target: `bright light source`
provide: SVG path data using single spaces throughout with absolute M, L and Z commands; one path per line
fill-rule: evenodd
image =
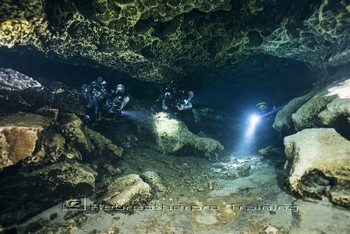
M 250 125 L 257 125 L 260 121 L 260 116 L 254 114 L 254 116 L 253 114 L 250 118 Z
M 256 126 L 260 121 L 261 117 L 255 114 L 253 116 L 252 114 L 249 120 L 249 124 L 248 127 L 246 131 L 246 136 L 247 138 L 251 138 L 255 130 Z

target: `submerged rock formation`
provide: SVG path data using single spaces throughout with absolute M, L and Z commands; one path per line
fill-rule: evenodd
M 8 116 L 2 116 L 0 120 L 0 169 L 9 166 L 17 164 L 20 161 L 29 158 L 28 161 L 40 161 L 40 159 L 35 159 L 34 152 L 37 146 L 38 139 L 43 132 L 47 131 L 50 124 L 50 119 L 39 115 L 31 114 L 20 113 L 20 114 Z
M 65 90 L 61 88 L 60 93 L 66 94 L 59 98 L 59 94 L 51 91 L 57 90 L 57 83 L 43 82 L 39 89 L 29 89 L 32 85 L 36 86 L 35 80 L 11 70 L 6 74 L 10 74 L 6 84 L 0 82 L 0 92 L 1 102 L 4 106 L 0 118 L 0 198 L 3 202 L 0 206 L 0 214 L 1 226 L 8 226 L 25 220 L 34 215 L 67 199 L 90 196 L 95 190 L 95 181 L 101 158 L 105 160 L 103 165 L 108 161 L 119 159 L 122 155 L 123 149 L 115 145 L 104 136 L 84 125 L 80 118 L 75 114 L 68 112 L 66 108 L 73 103 L 76 107 L 83 105 L 75 100 L 68 103 L 59 103 L 77 92 L 65 86 Z M 91 169 L 88 161 L 94 161 L 96 165 Z M 78 108 L 72 108 L 72 112 L 80 113 Z M 22 109 L 28 112 L 17 112 Z M 27 104 L 22 106 L 20 102 Z M 21 77 L 25 79 L 16 79 Z
M 40 83 L 32 78 L 25 75 L 17 71 L 11 70 L 13 69 L 8 69 L 0 68 L 0 89 L 2 89 L 12 91 L 17 91 L 26 89 L 31 88 L 41 88 L 42 86 Z
M 284 139 L 285 148 L 287 159 L 285 167 L 291 189 L 301 195 L 307 195 L 319 198 L 323 195 L 328 196 L 335 203 L 350 207 L 350 192 L 349 188 L 350 182 L 350 141 L 342 137 L 333 128 L 320 128 L 316 129 L 312 128 L 303 130 L 293 135 L 289 136 Z M 334 192 L 335 196 L 332 195 Z
M 263 54 L 283 58 L 288 58 L 304 62 L 314 68 L 321 70 L 325 68 L 349 63 L 349 29 L 348 25 L 349 5 L 345 0 L 320 1 L 257 1 L 253 0 L 243 1 L 234 0 L 206 1 L 201 0 L 191 1 L 166 0 L 160 1 L 115 1 L 97 0 L 85 1 L 79 0 L 59 2 L 50 0 L 18 1 L 6 0 L 0 2 L 0 46 L 11 48 L 20 45 L 30 45 L 46 53 L 52 51 L 65 58 L 76 56 L 116 69 L 124 71 L 137 78 L 152 81 L 162 81 L 174 78 L 218 72 L 231 74 L 254 67 L 264 61 Z
M 216 140 L 211 138 L 204 137 L 200 137 L 196 135 L 189 131 L 186 125 L 181 121 L 174 119 L 170 118 L 170 115 L 164 112 L 159 112 L 153 116 L 154 124 L 152 129 L 156 139 L 157 145 L 158 150 L 164 154 L 168 153 L 169 154 L 183 152 L 181 153 L 193 154 L 203 156 L 210 160 L 216 160 L 225 148 Z
M 104 202 L 111 205 L 120 210 L 129 205 L 136 205 L 146 201 L 151 197 L 151 187 L 139 177 L 140 176 L 135 174 L 131 174 L 126 176 L 118 178 L 109 185 L 107 189 L 107 193 L 103 199 Z
M 161 178 L 156 172 L 152 171 L 147 171 L 142 174 L 142 175 L 145 181 L 151 185 L 153 187 L 154 187 L 156 191 L 164 192 L 166 191 L 166 187 L 164 186 Z
M 342 79 L 334 82 L 318 90 L 313 91 L 304 96 L 296 98 L 291 101 L 279 112 L 277 114 L 273 125 L 276 130 L 286 133 L 292 133 L 306 128 L 319 127 L 331 127 L 335 128 L 342 133 L 350 132 L 350 101 L 350 79 Z
M 89 196 L 94 192 L 95 186 L 95 179 L 96 173 L 92 169 L 85 165 L 72 160 L 71 162 L 62 162 L 50 165 L 41 169 L 31 170 L 24 170 L 14 175 L 4 176 L 0 176 L 0 199 L 3 201 L 0 205 L 1 210 L 0 215 L 1 225 L 7 226 L 24 220 L 66 199 L 72 198 L 77 198 Z
M 274 123 L 275 128 L 285 134 L 297 133 L 284 138 L 285 151 L 287 158 L 285 166 L 289 184 L 291 190 L 302 196 L 310 196 L 320 198 L 327 195 L 333 203 L 345 206 L 350 207 L 350 200 L 349 196 L 350 192 L 350 133 L 350 79 L 345 79 L 335 82 L 301 97 L 294 99 L 277 114 Z
M 54 119 L 36 114 L 24 113 L 17 114 L 3 115 L 0 121 L 0 141 L 1 155 L 0 168 L 2 168 L 22 162 L 22 165 L 39 165 L 44 163 L 55 162 L 60 158 L 77 159 L 81 159 L 90 155 L 94 155 L 94 157 L 101 157 L 101 156 L 114 158 L 122 156 L 122 149 L 113 144 L 107 139 L 97 132 L 83 126 L 82 122 L 78 117 L 73 114 L 59 114 L 60 121 Z M 43 109 L 40 110 L 39 113 L 43 113 Z
M 8 69 L 0 68 L 0 103 L 2 107 L 1 112 L 4 113 L 16 113 L 17 111 L 34 112 L 41 107 L 59 109 L 66 112 L 71 112 L 81 116 L 84 114 L 84 104 L 82 95 L 76 90 L 62 83 L 48 80 L 43 80 L 39 81 L 12 69 Z

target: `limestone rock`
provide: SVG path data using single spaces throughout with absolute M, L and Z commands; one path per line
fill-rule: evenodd
M 0 164 L 0 169 L 17 163 L 20 161 L 32 156 L 36 146 L 40 134 L 47 129 L 50 124 L 50 119 L 44 117 L 39 115 L 31 114 L 20 113 L 15 115 L 5 116 L 1 117 L 0 124 L 0 147 L 1 151 L 0 156 L 1 157 Z
M 262 54 L 283 58 L 291 58 L 308 64 L 312 67 L 320 69 L 326 66 L 335 66 L 347 63 L 350 52 L 348 46 L 349 36 L 347 24 L 349 15 L 349 6 L 343 0 L 325 1 L 245 1 L 231 0 L 209 1 L 205 0 L 187 1 L 172 0 L 166 1 L 156 1 L 152 0 L 116 1 L 96 0 L 87 2 L 82 0 L 68 1 L 57 1 L 41 0 L 23 1 L 3 0 L 0 4 L 1 19 L 0 32 L 0 46 L 11 48 L 18 45 L 34 46 L 40 51 L 56 53 L 65 58 L 80 57 L 108 67 L 129 73 L 131 76 L 150 81 L 163 81 L 177 77 L 185 77 L 191 74 L 200 75 L 207 74 L 217 71 L 233 74 L 240 69 L 241 65 L 248 66 L 245 61 L 249 56 L 255 59 Z M 294 9 L 292 14 L 288 9 Z
M 323 124 L 330 126 L 335 124 L 336 120 L 337 121 L 341 118 L 345 119 L 349 119 L 350 117 L 350 79 L 343 81 L 336 84 L 335 86 L 328 88 L 327 92 L 328 92 L 327 96 L 335 96 L 335 98 L 331 102 L 327 104 L 325 109 L 323 111 L 318 114 L 318 116 L 321 120 Z M 348 122 L 348 129 L 350 132 L 350 122 Z
M 169 114 L 163 112 L 159 112 L 153 116 L 154 124 L 153 131 L 156 137 L 157 144 L 158 150 L 164 153 L 174 153 L 179 152 L 182 150 L 188 151 L 197 155 L 201 155 L 209 159 L 216 159 L 220 154 L 224 148 L 218 141 L 210 138 L 200 137 L 196 135 L 189 131 L 186 125 L 182 122 L 172 118 L 170 118 Z
M 74 114 L 63 114 L 60 120 L 62 132 L 66 139 L 69 139 L 74 145 L 78 149 L 84 153 L 89 154 L 92 152 L 92 145 L 88 138 L 85 136 L 84 127 L 82 120 L 77 116 Z
M 195 216 L 195 219 L 197 223 L 208 225 L 212 225 L 217 223 L 218 221 L 217 216 L 216 218 L 217 212 L 216 210 L 202 210 L 199 214 Z
M 330 196 L 333 202 L 336 203 L 349 206 L 348 199 L 346 199 L 346 193 L 342 194 L 343 189 L 350 187 L 350 142 L 337 133 L 334 129 L 328 128 L 322 128 L 318 129 L 306 129 L 293 135 L 284 138 L 285 150 L 287 160 L 285 167 L 289 183 L 291 190 L 303 196 L 308 195 L 315 197 Z M 329 195 L 333 193 L 333 197 Z
M 84 126 L 80 118 L 73 114 L 62 113 L 57 117 L 57 109 L 43 109 L 37 113 L 41 113 L 50 117 L 46 117 L 41 115 L 26 113 L 21 113 L 1 116 L 0 125 L 0 146 L 1 150 L 0 157 L 0 168 L 11 166 L 21 162 L 21 166 L 33 166 L 48 163 L 56 162 L 62 157 L 81 160 L 83 156 L 104 157 L 121 157 L 123 149 L 115 145 L 109 140 L 100 134 Z M 55 121 L 58 118 L 59 122 Z
M 350 191 L 349 187 L 348 187 L 338 191 L 331 191 L 330 194 L 331 200 L 335 203 L 343 206 L 350 207 Z
M 166 191 L 166 187 L 163 185 L 161 177 L 155 172 L 151 171 L 147 171 L 143 173 L 144 180 L 152 186 L 156 188 L 157 191 L 165 192 Z
M 298 131 L 307 128 L 322 127 L 323 125 L 320 120 L 319 121 L 318 115 L 326 106 L 329 103 L 335 98 L 333 97 L 324 95 L 323 93 L 319 93 L 314 96 L 307 102 L 299 108 L 296 112 L 292 114 L 292 117 L 295 129 Z
M 277 113 L 274 119 L 273 127 L 278 131 L 283 132 L 290 133 L 294 131 L 294 126 L 292 118 L 292 114 L 296 112 L 300 107 L 312 97 L 313 93 L 312 92 L 310 93 L 305 95 L 294 99 L 292 100 L 284 107 Z
M 39 165 L 45 163 L 50 163 L 58 161 L 62 156 L 64 156 L 71 159 L 76 158 L 81 160 L 82 158 L 81 153 L 68 145 L 66 140 L 61 134 L 51 131 L 47 131 L 42 134 L 41 139 L 37 143 L 36 151 L 32 156 L 23 161 L 22 166 L 32 166 Z
M 131 174 L 126 176 L 118 178 L 109 185 L 107 193 L 103 199 L 103 201 L 107 203 L 116 207 L 121 207 L 123 206 L 139 204 L 139 203 L 147 201 L 151 196 L 150 192 L 152 188 L 140 178 L 139 175 Z
M 338 81 L 336 81 L 322 88 L 317 91 L 313 91 L 306 95 L 292 100 L 290 103 L 279 112 L 277 114 L 273 125 L 275 129 L 283 133 L 292 133 L 306 128 L 329 127 L 335 128 L 340 130 L 343 129 L 343 132 L 350 131 L 350 96 L 349 92 L 350 88 L 350 79 L 345 79 Z
M 95 131 L 88 128 L 85 129 L 86 135 L 87 135 L 94 146 L 94 154 L 98 153 L 101 157 L 102 156 L 119 157 L 122 156 L 123 150 L 124 149 L 115 145 L 108 139 L 99 133 Z
M 266 147 L 261 149 L 258 151 L 260 155 L 265 156 L 279 156 L 283 154 L 283 150 L 279 148 L 275 147 L 271 145 L 270 145 Z
M 40 80 L 40 83 L 32 78 L 13 70 L 9 69 L 0 68 L 0 103 L 3 113 L 15 113 L 19 111 L 30 111 L 37 110 L 37 113 L 51 118 L 52 116 L 47 115 L 54 115 L 56 118 L 58 109 L 63 112 L 71 112 L 81 116 L 84 114 L 86 101 L 85 101 L 80 92 L 59 82 Z
M 32 107 L 30 103 L 29 103 L 17 92 L 10 91 L 6 90 L 0 90 L 0 104 L 2 108 L 2 113 L 15 113 L 19 111 L 25 112 L 31 110 Z
M 74 113 L 80 116 L 84 116 L 86 101 L 82 95 L 79 91 L 59 82 L 43 80 L 41 82 L 44 88 L 41 90 L 34 90 L 32 89 L 24 90 L 19 93 L 22 98 L 30 105 L 35 109 L 44 108 L 49 108 L 58 109 L 62 112 Z
M 22 113 L 7 115 L 3 115 L 0 121 L 0 144 L 2 149 L 1 152 L 1 168 L 14 165 L 20 162 L 22 166 L 33 166 L 52 162 L 56 162 L 59 158 L 63 156 L 71 159 L 75 158 L 82 159 L 81 152 L 72 145 L 69 138 L 68 141 L 60 132 L 60 128 L 55 121 L 57 111 L 54 110 L 50 115 L 51 118 L 40 115 L 27 113 Z
M 86 197 L 92 194 L 95 188 L 95 179 L 96 173 L 87 166 L 74 161 L 69 162 L 62 162 L 53 164 L 44 168 L 30 171 L 22 170 L 18 173 L 13 175 L 2 176 L 0 180 L 0 199 L 3 201 L 0 205 L 1 210 L 0 215 L 0 219 L 4 226 L 20 222 L 66 199 Z
M 268 226 L 264 231 L 265 234 L 278 234 L 279 232 L 279 231 L 276 227 L 272 226 Z
M 0 89 L 3 89 L 11 91 L 17 91 L 26 89 L 31 88 L 42 88 L 42 85 L 37 81 L 32 78 L 25 75 L 17 71 L 10 69 L 0 68 Z
M 108 139 L 99 133 L 89 128 L 84 126 L 82 121 L 79 117 L 74 114 L 63 114 L 60 122 L 62 123 L 61 127 L 65 138 L 69 140 L 78 150 L 85 154 L 89 154 L 93 153 L 96 157 L 106 156 L 115 157 L 115 156 L 119 157 L 122 155 L 123 149 L 115 145 Z
M 55 120 L 57 120 L 59 112 L 59 110 L 55 108 L 43 107 L 35 111 L 37 114 L 48 117 L 49 118 Z

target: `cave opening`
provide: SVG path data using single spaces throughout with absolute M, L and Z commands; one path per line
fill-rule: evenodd
M 257 103 L 264 101 L 268 103 L 268 105 L 277 107 L 285 105 L 289 101 L 294 98 L 300 96 L 313 89 L 313 84 L 319 79 L 320 75 L 311 70 L 306 64 L 291 59 L 279 58 L 267 55 L 260 54 L 245 59 L 244 63 L 239 64 L 232 69 L 231 65 L 228 70 L 224 67 L 217 71 L 213 71 L 212 74 L 193 73 L 178 79 L 178 83 L 179 87 L 189 90 L 193 90 L 195 94 L 193 101 L 194 107 L 206 107 L 221 111 L 227 112 L 236 116 L 243 116 L 254 109 Z M 46 54 L 36 51 L 29 47 L 19 47 L 12 49 L 0 48 L 0 61 L 2 67 L 11 68 L 35 78 L 42 78 L 64 83 L 69 86 L 80 90 L 82 84 L 91 82 L 99 76 L 102 76 L 112 86 L 122 82 L 127 88 L 129 93 L 136 98 L 141 99 L 146 99 L 150 103 L 154 102 L 158 97 L 161 84 L 138 80 L 123 72 L 99 65 L 92 61 L 79 58 L 73 58 L 63 59 L 51 53 Z
M 232 71 L 232 66 L 222 68 L 209 74 L 194 73 L 180 79 L 177 83 L 182 89 L 194 91 L 195 95 L 192 102 L 195 109 L 213 109 L 212 113 L 198 123 L 195 119 L 193 111 L 185 111 L 174 116 L 185 121 L 189 129 L 196 134 L 203 134 L 219 140 L 224 145 L 226 153 L 241 150 L 248 121 L 250 115 L 257 111 L 257 103 L 265 102 L 269 109 L 280 109 L 292 99 L 310 91 L 320 75 L 315 73 L 306 65 L 294 60 L 259 54 L 259 55 L 247 57 L 242 64 L 238 64 Z M 35 78 L 46 79 L 61 82 L 80 91 L 82 84 L 91 82 L 99 76 L 103 76 L 111 89 L 119 83 L 125 84 L 128 94 L 145 103 L 147 109 L 152 109 L 160 93 L 161 84 L 142 81 L 131 77 L 125 73 L 101 66 L 91 61 L 78 58 L 63 59 L 53 54 L 45 54 L 26 47 L 18 47 L 14 49 L 0 49 L 0 62 L 3 67 L 11 68 Z M 249 150 L 254 151 L 269 144 L 274 144 L 280 139 L 272 126 L 275 111 L 261 121 L 254 134 L 259 139 L 249 146 Z M 103 131 L 105 135 L 110 135 L 108 127 L 98 126 L 95 128 Z M 216 116 L 224 115 L 224 120 L 218 121 Z

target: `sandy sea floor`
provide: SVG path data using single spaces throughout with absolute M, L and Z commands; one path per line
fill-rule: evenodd
M 299 200 L 285 192 L 283 188 L 283 160 L 264 158 L 258 155 L 232 155 L 224 157 L 218 162 L 210 162 L 204 159 L 193 157 L 179 157 L 167 155 L 162 155 L 150 149 L 139 149 L 126 152 L 125 159 L 121 164 L 117 166 L 123 175 L 132 173 L 141 174 L 147 171 L 155 171 L 162 179 L 167 191 L 154 193 L 152 200 L 146 206 L 127 206 L 128 211 L 107 211 L 102 209 L 94 212 L 88 210 L 71 212 L 64 210 L 61 203 L 45 211 L 23 224 L 17 227 L 19 233 L 160 233 L 350 233 L 350 211 L 340 207 L 334 207 L 326 200 Z M 93 198 L 83 199 L 87 205 L 92 204 Z

